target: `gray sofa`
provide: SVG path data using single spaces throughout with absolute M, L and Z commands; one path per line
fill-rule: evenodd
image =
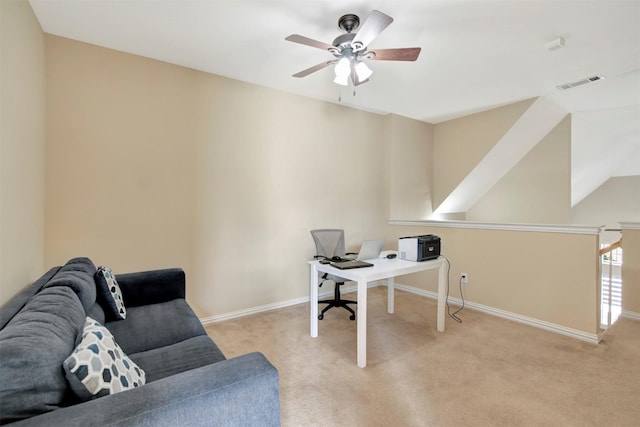
M 126 309 L 126 320 L 112 320 L 96 288 L 96 267 L 89 258 L 74 258 L 63 266 L 53 268 L 3 306 L 0 311 L 0 424 L 44 426 L 252 426 L 274 426 L 280 424 L 279 381 L 277 371 L 261 353 L 252 353 L 227 360 L 215 343 L 206 333 L 200 322 L 185 300 L 185 274 L 180 268 L 116 275 Z M 128 390 L 86 400 L 77 396 L 65 375 L 63 363 L 80 343 L 87 315 L 106 327 L 122 350 L 147 375 L 145 384 Z

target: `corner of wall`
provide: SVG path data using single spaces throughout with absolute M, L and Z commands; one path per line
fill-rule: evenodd
M 2 70 L 0 84 L 2 88 L 0 158 L 0 237 L 0 304 L 9 299 L 22 288 L 44 272 L 44 225 L 45 115 L 46 94 L 45 85 L 45 52 L 43 32 L 28 1 L 0 1 L 1 57 Z
M 623 251 L 622 280 L 623 284 L 622 289 L 622 307 L 623 313 L 628 317 L 640 316 L 640 222 L 627 223 L 621 222 L 622 230 L 622 245 Z
M 433 156 L 433 125 L 423 122 L 395 115 L 389 115 L 390 117 L 385 124 L 387 126 L 386 141 L 388 149 L 387 163 L 389 192 L 389 219 L 426 219 L 431 215 Z

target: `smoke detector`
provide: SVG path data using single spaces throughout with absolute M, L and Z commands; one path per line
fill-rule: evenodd
M 565 41 L 562 37 L 559 37 L 547 43 L 546 46 L 547 50 L 552 51 L 554 51 L 564 47 Z

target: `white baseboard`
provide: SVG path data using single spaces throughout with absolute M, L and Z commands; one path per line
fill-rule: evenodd
M 309 297 L 300 297 L 302 298 L 293 299 L 276 303 L 269 304 L 236 311 L 223 314 L 206 317 L 199 320 L 204 325 L 212 323 L 220 322 L 249 315 L 260 313 L 282 308 L 307 302 L 309 302 Z
M 465 301 L 465 307 L 478 311 L 542 329 L 598 345 L 600 339 L 598 334 L 592 334 L 533 318 L 476 303 Z M 203 324 L 215 323 L 236 318 L 309 302 L 309 297 L 303 297 L 299 298 L 255 307 L 200 319 Z M 396 283 L 394 288 L 432 299 L 437 299 L 437 293 L 401 284 Z M 343 286 L 342 293 L 351 293 L 357 291 L 357 286 L 353 284 Z M 633 319 L 640 320 L 640 314 L 626 311 L 622 315 Z M 459 298 L 449 297 L 450 304 L 461 306 L 463 301 Z M 333 296 L 332 285 L 329 291 L 325 291 L 319 295 L 320 299 Z M 387 281 L 372 282 L 368 284 L 368 288 L 372 288 L 380 285 L 385 286 Z
M 287 307 L 303 303 L 307 303 L 310 301 L 310 297 L 302 297 L 298 298 L 259 306 L 223 314 L 201 318 L 200 321 L 203 325 L 219 322 L 250 315 Z M 357 285 L 353 284 L 354 285 L 344 285 L 341 289 L 341 294 L 357 292 Z M 333 297 L 333 284 L 331 283 L 328 290 L 319 294 L 319 299 L 328 298 Z M 379 285 L 379 282 L 372 282 L 368 284 L 368 289 Z
M 627 318 L 634 320 L 640 321 L 640 313 L 624 310 L 621 312 L 621 316 Z
M 599 338 L 597 334 L 590 334 L 583 331 L 577 330 L 560 325 L 525 316 L 499 309 L 468 301 L 465 301 L 465 308 L 469 308 L 481 312 L 510 320 L 570 337 L 595 344 L 599 344 Z M 395 288 L 408 292 L 437 300 L 437 294 L 438 293 L 400 284 L 395 284 Z M 449 296 L 449 303 L 458 306 L 462 306 L 462 300 Z

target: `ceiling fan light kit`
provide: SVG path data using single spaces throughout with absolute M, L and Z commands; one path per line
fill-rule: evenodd
M 350 59 L 346 57 L 342 57 L 337 63 L 334 69 L 335 75 L 334 83 L 344 86 L 348 86 L 349 80 L 353 73 L 355 73 L 355 80 L 363 84 L 373 73 L 371 69 L 363 62 Z
M 337 63 L 334 69 L 335 75 L 334 83 L 341 85 L 346 86 L 348 85 L 348 81 L 351 73 L 351 64 L 348 58 L 342 57 Z
M 339 18 L 338 26 L 347 33 L 337 36 L 331 45 L 296 34 L 289 35 L 285 40 L 325 50 L 332 54 L 337 59 L 326 61 L 294 74 L 293 77 L 301 78 L 334 64 L 335 79 L 334 83 L 345 86 L 351 81 L 353 85 L 357 86 L 368 81 L 373 72 L 363 60 L 416 61 L 422 48 L 411 48 L 368 50 L 368 45 L 389 25 L 393 22 L 393 18 L 377 10 L 373 10 L 358 32 L 352 32 L 360 26 L 360 18 L 354 14 L 346 14 Z
M 359 80 L 364 81 L 366 80 L 372 75 L 373 71 L 363 62 L 358 62 L 355 67 L 355 71 L 357 75 Z

